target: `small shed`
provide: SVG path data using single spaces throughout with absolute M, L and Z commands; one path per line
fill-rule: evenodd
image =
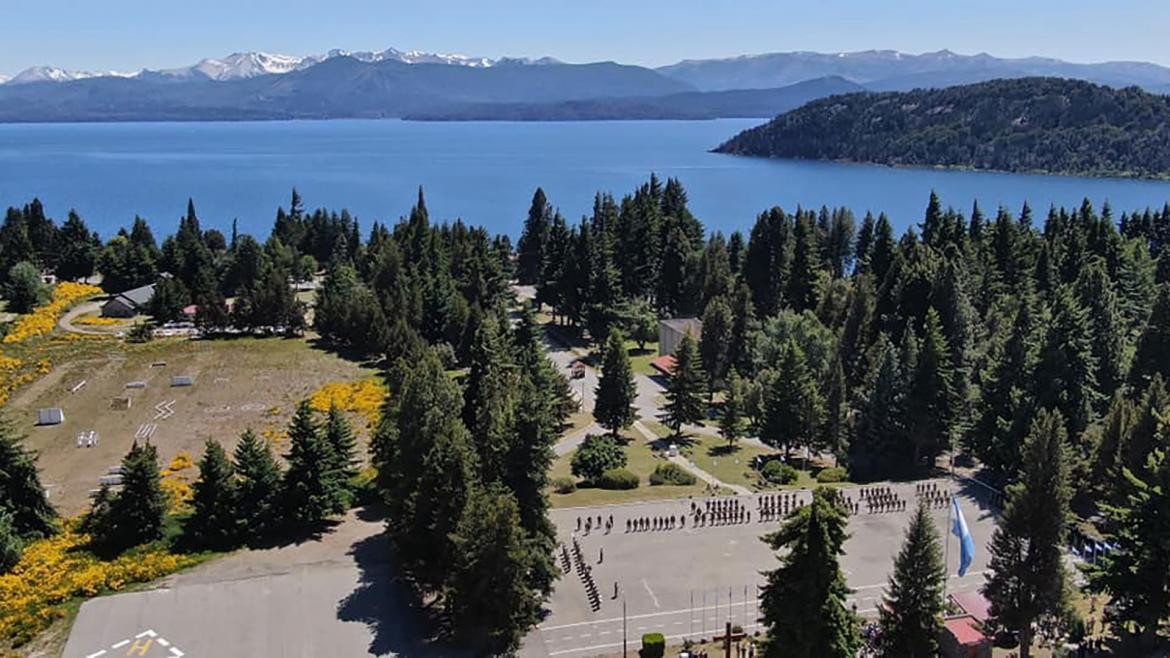
M 101 306 L 101 315 L 105 317 L 126 318 L 132 317 L 143 311 L 153 296 L 155 285 L 151 284 L 126 291 L 114 295 Z
M 691 318 L 676 318 L 660 320 L 658 332 L 658 351 L 660 356 L 673 354 L 676 350 L 684 335 L 689 331 L 693 339 L 697 342 L 701 339 L 702 324 L 699 318 L 689 317 Z
M 37 415 L 37 426 L 44 426 L 58 425 L 64 422 L 65 418 L 62 408 L 46 408 L 38 410 Z
M 194 385 L 194 380 L 192 376 L 184 375 L 177 375 L 172 378 L 171 385 L 173 387 L 188 387 Z

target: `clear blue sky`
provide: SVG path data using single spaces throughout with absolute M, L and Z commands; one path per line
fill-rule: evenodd
M 683 58 L 704 58 L 789 50 L 839 51 L 885 48 L 916 52 L 947 48 L 963 53 L 987 52 L 1000 56 L 1046 55 L 1080 62 L 1127 59 L 1170 64 L 1170 2 L 1161 0 L 643 0 L 106 0 L 2 0 L 0 10 L 3 39 L 0 48 L 0 71 L 11 74 L 32 65 L 45 64 L 77 69 L 131 70 L 189 65 L 203 57 L 245 50 L 306 54 L 335 48 L 370 50 L 394 47 L 487 56 L 552 56 L 571 62 L 608 60 L 647 65 L 668 64 Z

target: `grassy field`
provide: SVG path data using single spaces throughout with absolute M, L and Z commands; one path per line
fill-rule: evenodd
M 751 462 L 758 455 L 776 454 L 774 450 L 740 442 L 734 449 L 729 449 L 727 442 L 717 437 L 701 434 L 694 434 L 687 438 L 687 442 L 680 450 L 699 468 L 711 474 L 724 483 L 738 485 L 751 488 L 761 488 L 757 472 L 751 468 Z
M 568 494 L 550 493 L 550 501 L 553 507 L 572 507 L 611 504 L 685 497 L 692 495 L 703 495 L 706 486 L 702 482 L 687 486 L 650 486 L 649 477 L 657 465 L 666 461 L 660 452 L 653 450 L 651 443 L 631 436 L 624 448 L 628 459 L 627 469 L 639 476 L 640 484 L 636 490 L 606 490 L 589 487 L 579 487 L 575 492 Z M 570 467 L 573 452 L 560 457 L 554 462 L 550 472 L 550 478 L 572 477 Z
M 158 340 L 145 344 L 125 344 L 111 339 L 78 341 L 63 346 L 54 354 L 52 370 L 13 396 L 7 414 L 28 437 L 28 445 L 39 452 L 41 476 L 55 505 L 66 515 L 86 509 L 89 493 L 111 466 L 116 465 L 138 435 L 154 426 L 149 440 L 158 447 L 163 465 L 183 450 L 197 458 L 207 437 L 216 438 L 232 451 L 240 433 L 249 428 L 273 437 L 277 453 L 285 450 L 279 438 L 296 404 L 326 383 L 357 380 L 375 374 L 372 370 L 313 347 L 303 340 L 245 338 L 220 341 Z M 58 426 L 34 427 L 35 411 L 47 407 L 62 407 L 66 421 Z M 75 438 L 79 432 L 96 430 L 100 442 L 93 448 L 77 448 Z M 188 375 L 195 379 L 194 387 L 171 387 L 171 376 Z M 162 414 L 156 405 L 169 404 L 174 414 Z M 129 409 L 116 405 L 114 399 L 130 399 Z M 145 382 L 145 388 L 127 388 L 128 382 Z M 355 427 L 362 431 L 363 424 L 355 419 Z M 75 393 L 71 389 L 85 381 Z

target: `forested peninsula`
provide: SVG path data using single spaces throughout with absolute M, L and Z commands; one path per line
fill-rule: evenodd
M 1021 78 L 945 88 L 882 93 L 862 92 L 822 98 L 739 134 L 718 147 L 715 152 L 740 155 L 844 161 L 890 165 L 1143 178 L 1170 178 L 1170 98 L 1133 87 L 1118 89 L 1080 81 L 1055 78 Z

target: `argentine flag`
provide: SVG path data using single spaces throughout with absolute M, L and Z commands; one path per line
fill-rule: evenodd
M 974 542 L 960 508 L 957 497 L 952 496 L 952 504 L 953 526 L 951 532 L 959 538 L 960 548 L 960 564 L 958 573 L 960 577 L 965 575 L 973 559 L 975 551 Z

